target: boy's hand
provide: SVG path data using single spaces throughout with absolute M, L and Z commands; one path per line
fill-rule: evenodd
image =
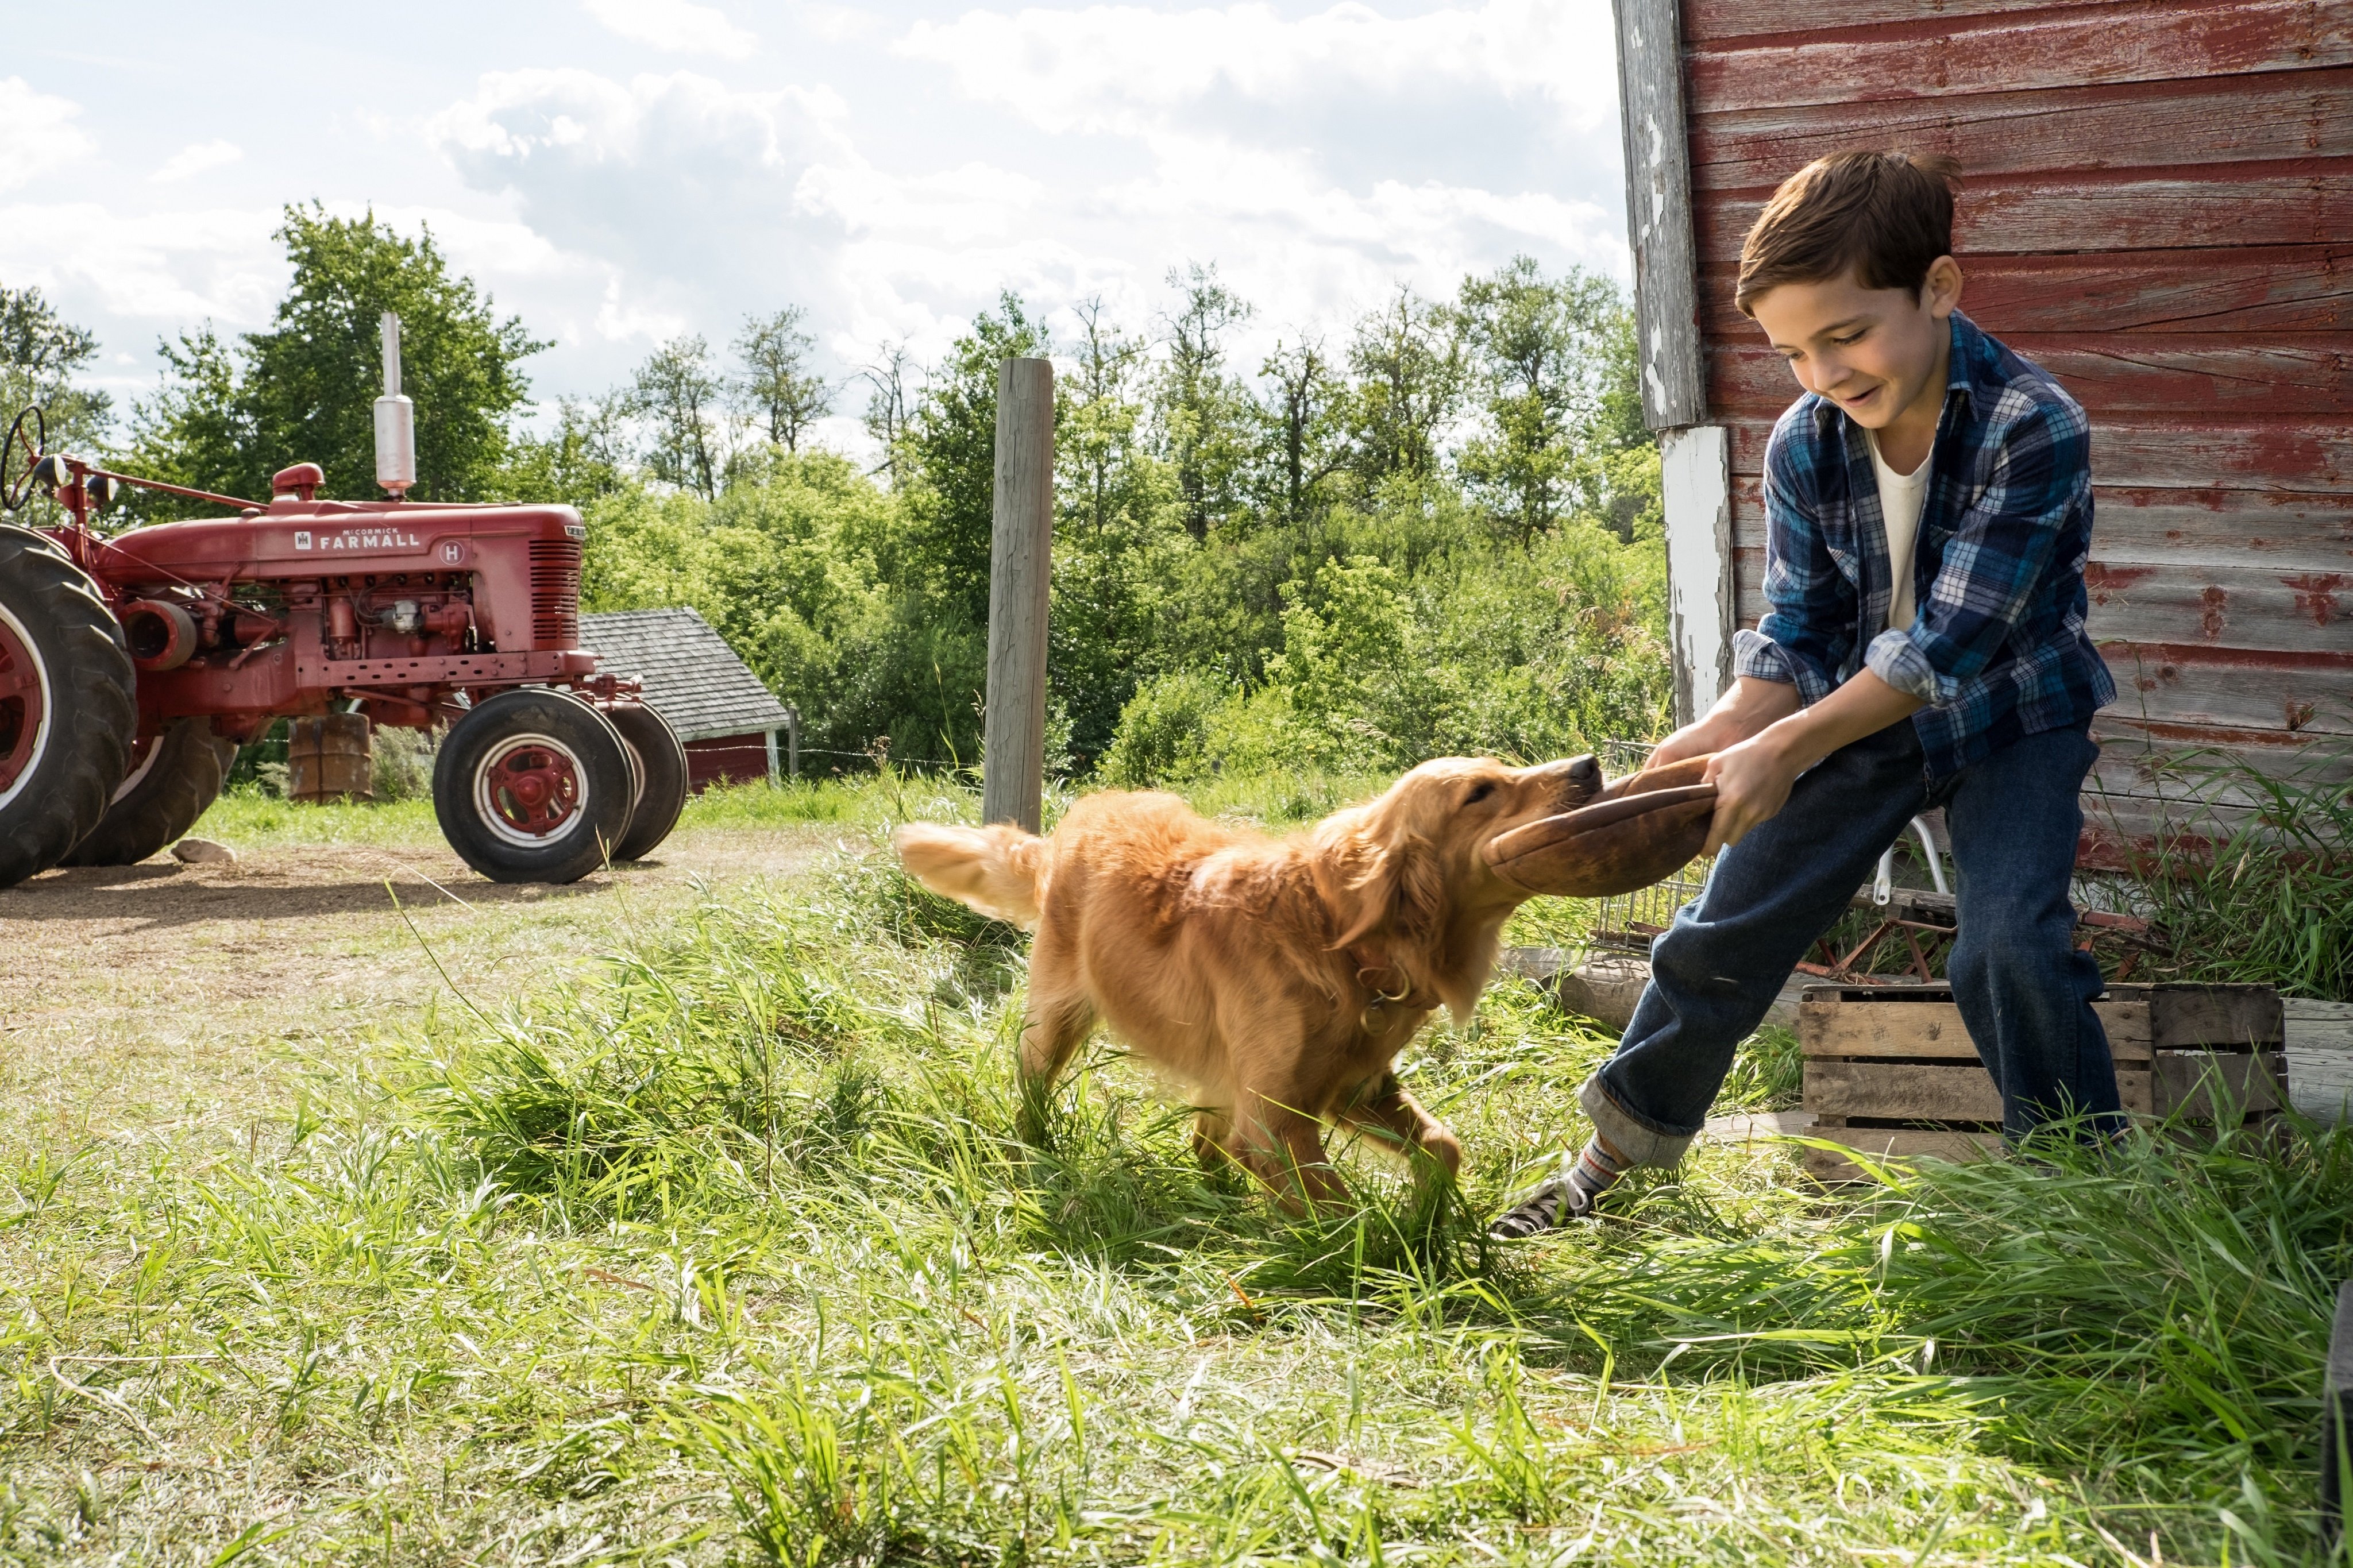
M 1779 742 L 1780 737 L 1771 731 L 1718 751 L 1704 777 L 1718 787 L 1716 804 L 1703 855 L 1712 855 L 1742 838 L 1756 826 L 1776 816 L 1785 805 L 1802 767 Z
M 1868 669 L 1857 673 L 1829 697 L 1803 710 L 1795 710 L 1722 749 L 1704 776 L 1719 787 L 1704 855 L 1734 844 L 1783 809 L 1797 778 L 1832 752 L 1905 719 L 1924 706 L 1919 699 L 1892 688 Z M 1726 705 L 1721 704 L 1703 723 L 1713 722 Z

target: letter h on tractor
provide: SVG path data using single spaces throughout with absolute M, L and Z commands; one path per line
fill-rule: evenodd
M 18 414 L 0 451 L 0 507 L 14 515 L 38 491 L 60 503 L 66 521 L 40 530 L 0 521 L 0 889 L 58 865 L 124 865 L 142 860 L 183 835 L 216 796 L 236 751 L 279 719 L 357 710 L 379 725 L 448 729 L 432 775 L 436 815 L 452 847 L 482 875 L 502 881 L 571 882 L 608 861 L 648 854 L 674 826 L 688 790 L 681 742 L 632 682 L 596 673 L 595 656 L 576 646 L 584 524 L 569 506 L 433 504 L 405 499 L 416 480 L 412 405 L 400 392 L 398 319 L 384 317 L 385 394 L 375 403 L 377 479 L 389 501 L 325 500 L 320 467 L 301 462 L 277 472 L 266 505 L 109 471 L 76 455 L 47 452 L 38 408 Z M 93 525 L 128 484 L 216 505 L 230 515 L 148 525 L 102 537 Z

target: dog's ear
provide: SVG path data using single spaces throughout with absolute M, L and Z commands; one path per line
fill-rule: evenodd
M 1382 929 L 1409 944 L 1425 945 L 1436 938 L 1443 922 L 1445 900 L 1444 871 L 1431 844 L 1400 819 L 1402 814 L 1383 811 L 1376 805 L 1330 818 L 1319 838 L 1313 869 L 1318 891 L 1333 912 L 1339 933 L 1329 946 L 1337 952 Z

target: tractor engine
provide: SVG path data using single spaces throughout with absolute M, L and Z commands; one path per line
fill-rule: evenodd
M 93 567 L 112 591 L 138 679 L 142 719 L 160 722 L 183 713 L 206 712 L 220 733 L 243 741 L 273 718 L 349 696 L 380 722 L 428 725 L 454 689 L 575 680 L 594 671 L 594 658 L 577 647 L 583 524 L 570 507 L 355 503 L 316 499 L 317 468 L 301 464 L 277 476 L 274 500 L 235 519 L 157 524 L 98 543 Z

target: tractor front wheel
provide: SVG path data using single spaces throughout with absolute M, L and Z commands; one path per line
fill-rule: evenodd
M 118 624 L 87 575 L 40 534 L 0 525 L 0 889 L 13 886 L 60 862 L 100 821 L 125 771 L 136 725 L 134 672 Z
M 627 756 L 615 728 L 596 710 L 559 690 L 522 688 L 500 693 L 475 706 L 451 729 L 437 757 L 433 787 L 437 817 L 451 847 L 474 869 L 495 881 L 570 883 L 598 868 L 613 857 L 631 821 L 634 791 Z
M 658 711 L 643 703 L 619 702 L 600 710 L 618 732 L 630 762 L 636 799 L 629 825 L 614 851 L 615 860 L 636 860 L 652 852 L 673 830 L 689 793 L 688 765 L 683 749 L 674 731 Z
M 113 793 L 111 804 L 98 825 L 60 863 L 71 866 L 126 866 L 139 863 L 185 836 L 217 797 L 238 747 L 214 735 L 207 719 L 190 717 L 171 721 L 161 734 L 142 741 L 133 749 L 129 773 Z

